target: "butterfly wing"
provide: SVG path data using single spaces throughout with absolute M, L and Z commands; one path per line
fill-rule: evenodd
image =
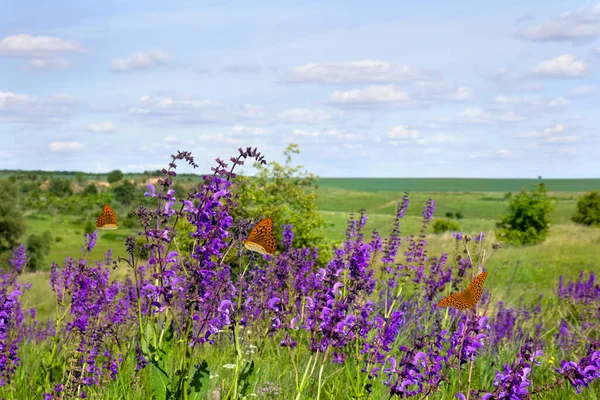
M 452 294 L 448 296 L 443 299 L 438 303 L 438 307 L 443 307 L 447 306 L 454 307 L 460 310 L 464 310 L 470 308 L 470 303 L 469 299 L 465 295 L 463 291 L 458 293 Z
M 463 310 L 475 307 L 482 295 L 482 286 L 487 276 L 487 272 L 483 272 L 476 277 L 475 277 L 466 290 L 447 296 L 438 303 L 438 307 L 451 306 L 461 310 Z
M 252 230 L 247 240 L 244 241 L 244 246 L 250 250 L 263 254 L 273 254 L 277 248 L 277 243 L 273 235 L 273 222 L 271 218 L 266 218 L 258 223 Z
M 96 222 L 96 226 L 100 229 L 107 229 L 111 230 L 113 229 L 117 229 L 118 225 L 117 223 L 116 216 L 113 210 L 109 205 L 105 204 L 101 215 L 97 218 Z
M 487 272 L 483 272 L 476 276 L 473 280 L 468 287 L 466 291 L 469 295 L 473 302 L 473 308 L 480 299 L 482 295 L 482 288 L 488 274 Z

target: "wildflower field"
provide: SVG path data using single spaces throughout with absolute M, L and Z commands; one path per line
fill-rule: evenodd
M 464 194 L 470 201 L 450 202 L 450 193 L 388 195 L 337 188 L 319 189 L 317 203 L 326 223 L 322 230 L 334 247 L 327 249 L 299 246 L 294 225 L 278 226 L 278 250 L 272 255 L 251 252 L 242 245 L 259 220 L 233 217 L 238 206 L 236 171 L 243 162 L 265 162 L 263 155 L 248 147 L 226 163 L 218 159 L 212 173 L 201 178 L 184 194 L 175 191 L 177 163 L 196 164 L 190 153 L 178 151 L 155 184 L 148 184 L 129 217 L 138 224 L 108 232 L 95 230 L 82 235 L 81 220 L 70 215 L 29 216 L 28 224 L 36 231 L 66 226 L 49 257 L 53 261 L 49 272 L 24 273 L 31 258 L 23 244 L 15 248 L 0 278 L 0 397 L 7 399 L 314 399 L 527 399 L 596 399 L 600 390 L 600 286 L 595 278 L 600 269 L 600 229 L 580 227 L 568 223 L 577 194 L 556 193 L 557 205 L 550 217 L 555 224 L 544 244 L 519 248 L 500 245 L 490 231 L 495 227 L 489 216 L 503 211 L 503 194 Z M 464 310 L 437 306 L 444 297 L 465 290 L 474 277 L 485 271 L 488 275 L 476 307 Z M 432 236 L 431 222 L 449 212 L 466 214 L 461 230 Z M 71 237 L 81 240 L 73 254 Z

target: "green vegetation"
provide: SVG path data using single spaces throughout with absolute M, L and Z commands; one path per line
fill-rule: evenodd
M 108 182 L 111 183 L 117 182 L 123 179 L 123 173 L 119 170 L 113 170 L 108 174 L 107 179 Z
M 509 212 L 497 224 L 499 238 L 506 242 L 520 245 L 535 244 L 543 241 L 547 236 L 549 231 L 550 221 L 549 215 L 553 208 L 552 200 L 547 194 L 544 183 L 536 184 L 535 189 L 528 192 L 523 189 L 521 192 L 514 196 L 510 193 L 506 196 L 509 202 Z
M 586 194 L 579 199 L 577 203 L 577 209 L 576 213 L 571 219 L 576 223 L 588 226 L 593 226 L 600 227 L 600 191 L 593 191 Z
M 2 261 L 3 253 L 8 252 L 14 248 L 25 231 L 25 225 L 22 214 L 16 206 L 14 199 L 16 198 L 17 193 L 14 186 L 7 181 L 0 181 L 0 261 Z
M 436 220 L 433 225 L 433 233 L 438 234 L 450 231 L 450 232 L 455 231 L 460 231 L 460 225 L 457 223 L 453 221 L 446 219 L 439 219 L 441 220 Z

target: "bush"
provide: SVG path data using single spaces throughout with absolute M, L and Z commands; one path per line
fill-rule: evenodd
M 124 181 L 121 185 L 118 186 L 113 189 L 115 196 L 116 201 L 120 202 L 121 204 L 128 205 L 136 198 L 136 190 L 135 185 L 128 181 Z
M 23 216 L 15 204 L 14 200 L 16 196 L 16 191 L 13 185 L 10 184 L 6 181 L 0 181 L 0 253 L 12 250 L 18 243 L 19 238 L 25 233 L 26 228 Z
M 71 181 L 67 179 L 52 178 L 49 183 L 49 187 L 48 190 L 56 196 L 60 198 L 66 197 L 72 195 L 73 191 L 71 187 Z
M 84 189 L 82 193 L 85 195 L 94 195 L 98 194 L 98 190 L 96 185 L 94 184 L 88 184 Z
M 119 170 L 114 170 L 110 172 L 107 177 L 107 181 L 110 183 L 112 183 L 120 181 L 123 177 L 123 173 Z
M 461 228 L 459 224 L 453 221 L 445 219 L 439 219 L 441 220 L 436 220 L 433 225 L 433 229 L 434 233 L 438 234 L 443 233 L 449 231 L 460 231 Z
M 547 236 L 550 224 L 549 214 L 554 208 L 552 201 L 548 196 L 544 183 L 536 184 L 534 189 L 528 192 L 523 188 L 519 194 L 507 196 L 509 203 L 509 209 L 508 214 L 501 219 L 496 225 L 497 231 L 497 236 L 504 242 L 521 245 L 538 243 L 544 240 Z
M 571 219 L 576 223 L 588 226 L 593 226 L 600 227 L 600 191 L 593 191 L 584 195 L 578 200 L 576 213 Z
M 458 219 L 463 219 L 464 217 L 463 213 L 459 211 L 455 213 L 455 218 Z
M 52 238 L 49 231 L 46 231 L 40 235 L 36 234 L 32 234 L 27 238 L 26 245 L 26 253 L 29 257 L 28 266 L 30 270 L 35 271 L 43 266 L 45 257 L 47 256 L 50 250 L 50 246 Z
M 236 179 L 239 206 L 233 210 L 234 219 L 239 218 L 251 218 L 255 219 L 269 217 L 273 219 L 275 227 L 275 235 L 280 243 L 282 236 L 282 224 L 292 224 L 294 233 L 294 247 L 318 247 L 323 250 L 323 237 L 316 232 L 326 224 L 317 209 L 316 202 L 316 183 L 318 178 L 313 174 L 302 170 L 303 166 L 292 166 L 292 155 L 300 153 L 298 144 L 291 144 L 283 151 L 286 158 L 284 166 L 272 161 L 267 167 L 255 163 L 258 173 L 254 178 L 239 176 Z
M 445 213 L 445 216 L 448 218 L 452 218 L 450 219 L 454 218 L 454 213 L 449 211 Z
M 84 237 L 85 235 L 85 234 L 89 234 L 93 233 L 96 228 L 94 224 L 90 221 L 88 221 L 85 226 L 84 231 Z

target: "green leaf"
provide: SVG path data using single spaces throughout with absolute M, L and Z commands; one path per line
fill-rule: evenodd
M 171 395 L 171 388 L 170 381 L 168 375 L 165 371 L 159 364 L 159 363 L 152 359 L 151 364 L 151 378 L 151 385 L 153 392 L 155 400 L 168 400 Z
M 190 385 L 190 400 L 196 400 L 203 399 L 208 391 L 210 374 L 208 368 L 208 363 L 205 359 L 201 364 L 196 365 L 196 369 L 192 377 Z

